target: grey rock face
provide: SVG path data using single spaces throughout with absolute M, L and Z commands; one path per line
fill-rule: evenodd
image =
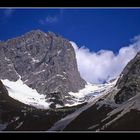
M 26 34 L 16 38 L 8 40 L 5 42 L 0 42 L 0 79 L 8 79 L 14 81 L 18 80 L 21 76 L 21 78 L 25 84 L 26 84 L 30 87 L 37 90 L 40 94 L 46 94 L 46 95 L 51 93 L 60 92 L 61 93 L 63 98 L 69 91 L 76 92 L 85 86 L 86 82 L 81 78 L 77 68 L 77 66 L 74 49 L 73 48 L 69 42 L 69 41 L 51 32 L 45 33 L 39 30 L 33 30 L 33 31 L 26 33 Z
M 18 74 L 17 74 L 14 66 L 10 59 L 8 59 L 5 55 L 3 46 L 6 45 L 4 43 L 0 43 L 0 79 L 4 79 L 9 78 L 7 79 L 15 81 L 19 78 Z

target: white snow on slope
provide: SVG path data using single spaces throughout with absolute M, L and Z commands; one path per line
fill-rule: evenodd
M 32 61 L 36 63 L 37 63 L 39 62 L 40 61 L 34 58 L 32 58 Z
M 77 101 L 77 104 L 79 104 L 79 103 L 84 97 L 85 101 L 86 102 L 90 102 L 96 99 L 104 94 L 108 93 L 115 85 L 118 79 L 118 77 L 113 81 L 108 83 L 102 84 L 92 84 L 88 83 L 85 87 L 84 89 L 78 90 L 80 91 L 76 93 L 72 92 L 69 92 L 69 94 L 75 97 Z M 76 105 L 76 101 L 74 104 Z
M 45 95 L 43 95 L 39 94 L 36 90 L 31 88 L 24 84 L 22 80 L 20 79 L 15 82 L 14 81 L 10 81 L 6 79 L 1 81 L 3 82 L 3 83 L 7 89 L 10 97 L 14 98 L 14 99 L 19 101 L 25 104 L 27 104 L 35 107 L 41 109 L 48 109 L 50 104 L 51 103 L 47 103 L 45 100 L 47 99 L 45 99 Z
M 94 104 L 100 99 L 107 94 L 108 94 L 108 92 L 112 89 L 110 88 L 114 87 L 118 79 L 118 78 L 117 76 L 116 80 L 112 81 L 112 82 L 100 85 L 99 84 L 97 85 L 93 85 L 93 88 L 91 84 L 90 84 L 85 87 L 89 87 L 86 89 L 89 89 L 89 91 L 93 92 L 95 89 L 100 91 L 100 88 L 98 87 L 106 87 L 105 90 L 106 88 L 105 92 L 103 92 L 94 98 L 93 97 L 91 101 L 90 99 L 90 103 L 88 103 L 88 104 L 84 106 L 72 113 L 63 118 L 55 123 L 48 131 L 48 132 L 51 131 L 49 132 L 58 131 L 63 131 L 65 127 L 66 127 L 77 117 L 83 112 L 89 108 Z M 85 97 L 85 95 L 88 95 L 88 91 L 87 94 L 85 89 L 87 88 L 80 90 L 78 93 L 76 93 L 77 95 L 75 95 L 75 96 L 80 97 L 83 97 L 83 92 Z M 78 94 L 79 92 L 79 96 L 78 95 Z M 72 94 L 74 95 L 74 93 Z
M 49 109 L 49 107 L 52 102 L 47 102 L 45 98 L 45 95 L 41 94 L 39 94 L 36 90 L 29 87 L 25 84 L 24 84 L 22 80 L 20 79 L 14 82 L 15 81 L 10 81 L 6 79 L 1 81 L 4 83 L 2 84 L 4 84 L 8 91 L 9 96 L 16 100 L 17 100 L 25 104 L 27 104 L 35 107 L 39 109 Z M 103 84 L 92 84 L 88 83 L 83 89 L 79 90 L 80 91 L 76 93 L 70 92 L 68 93 L 72 96 L 72 103 L 67 103 L 64 105 L 68 107 L 73 106 L 75 106 L 79 104 L 81 104 L 85 102 L 92 102 L 103 95 L 108 93 L 111 89 L 115 85 L 118 78 L 112 82 L 107 83 Z M 56 108 L 61 108 L 64 106 L 56 105 Z

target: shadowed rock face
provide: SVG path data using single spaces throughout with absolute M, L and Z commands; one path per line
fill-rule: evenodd
M 62 98 L 70 91 L 75 92 L 84 87 L 86 83 L 80 76 L 79 72 L 78 72 L 75 54 L 74 50 L 69 41 L 51 32 L 45 33 L 39 30 L 34 30 L 32 31 L 27 33 L 19 37 L 12 39 L 8 40 L 5 42 L 0 42 L 0 79 L 8 79 L 12 81 L 14 81 L 18 80 L 21 75 L 21 77 L 22 81 L 30 87 L 37 90 L 38 92 L 42 94 L 47 94 L 45 95 L 55 92 L 59 92 L 62 94 Z
M 135 57 L 135 58 L 130 61 L 125 68 L 121 74 L 120 78 L 118 80 L 117 85 L 116 83 L 117 88 L 121 89 L 116 95 L 114 98 L 116 103 L 120 103 L 119 104 L 124 102 L 125 101 L 126 101 L 137 94 L 140 93 L 140 51 Z

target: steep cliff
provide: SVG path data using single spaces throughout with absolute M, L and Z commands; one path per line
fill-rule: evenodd
M 11 81 L 17 81 L 20 77 L 25 84 L 32 88 L 37 90 L 38 93 L 47 95 L 46 99 L 47 98 L 52 98 L 56 95 L 53 94 L 58 94 L 58 98 L 64 102 L 65 102 L 65 95 L 69 95 L 67 93 L 71 91 L 76 93 L 80 89 L 84 88 L 86 83 L 80 76 L 78 71 L 76 59 L 74 50 L 69 41 L 63 38 L 62 37 L 51 32 L 45 33 L 39 30 L 33 30 L 21 36 L 8 40 L 5 42 L 0 42 L 0 79 L 7 79 Z

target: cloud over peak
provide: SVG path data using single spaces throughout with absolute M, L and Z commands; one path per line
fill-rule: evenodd
M 97 52 L 91 52 L 88 48 L 84 47 L 78 47 L 75 42 L 70 41 L 75 50 L 78 67 L 80 73 L 82 78 L 86 80 L 87 82 L 96 83 L 101 83 L 105 81 L 109 80 L 119 75 L 122 71 L 128 62 L 136 55 L 139 50 L 140 52 L 140 36 L 136 36 L 133 40 L 133 43 L 128 46 L 120 48 L 118 54 L 114 54 L 114 52 L 110 50 L 101 50 Z
M 59 10 L 57 14 L 53 15 L 49 15 L 47 14 L 45 18 L 44 16 L 44 18 L 39 20 L 39 23 L 42 25 L 51 24 L 59 22 L 63 17 L 64 11 L 65 10 L 60 9 L 62 10 Z
M 56 23 L 58 21 L 58 17 L 56 16 L 48 16 L 44 19 L 42 19 L 38 22 L 41 22 L 39 23 L 43 25 L 47 24 Z

